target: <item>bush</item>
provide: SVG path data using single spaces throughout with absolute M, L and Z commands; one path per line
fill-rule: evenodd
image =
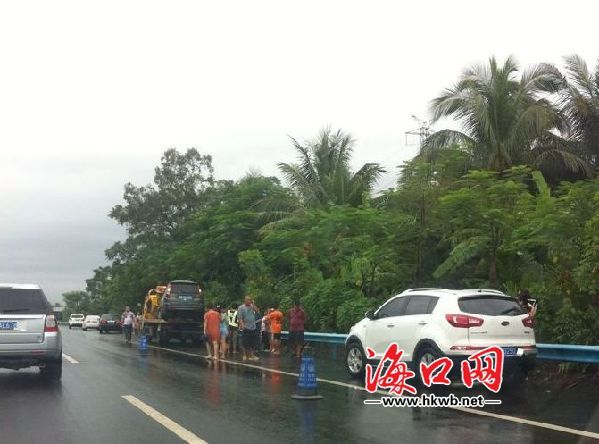
M 360 295 L 341 304 L 337 310 L 337 326 L 340 331 L 344 333 L 348 332 L 351 326 L 362 319 L 367 311 L 378 305 L 375 300 L 366 298 Z

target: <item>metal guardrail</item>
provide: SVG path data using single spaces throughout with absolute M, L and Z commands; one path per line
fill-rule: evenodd
M 568 345 L 560 344 L 537 344 L 538 353 L 537 358 L 542 359 L 549 360 L 595 364 L 599 363 L 599 346 Z
M 538 352 L 537 359 L 560 361 L 582 363 L 599 364 L 599 346 L 570 345 L 558 344 L 537 344 L 537 348 Z M 309 332 L 305 332 L 304 337 L 305 341 L 323 343 L 343 345 L 347 337 L 347 334 Z M 284 340 L 288 337 L 288 332 L 285 331 L 281 333 Z

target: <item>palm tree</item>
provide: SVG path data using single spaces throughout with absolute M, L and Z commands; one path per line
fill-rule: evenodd
M 487 65 L 479 65 L 466 69 L 455 86 L 446 90 L 432 102 L 433 122 L 448 116 L 456 118 L 461 124 L 463 131 L 447 130 L 437 131 L 427 138 L 421 148 L 421 155 L 432 156 L 436 150 L 459 147 L 469 153 L 474 167 L 502 171 L 516 164 L 526 164 L 539 169 L 550 176 L 569 173 L 587 176 L 591 173 L 588 165 L 577 153 L 576 148 L 557 134 L 568 131 L 563 117 L 546 96 L 561 90 L 565 80 L 554 66 L 547 64 L 539 64 L 524 72 L 517 78 L 519 67 L 511 56 L 500 67 L 493 56 Z
M 595 168 L 599 168 L 599 62 L 594 71 L 590 72 L 585 61 L 579 56 L 574 54 L 564 58 L 566 65 L 566 85 L 562 91 L 560 104 L 562 111 L 571 124 L 571 138 L 580 145 L 580 150 L 584 151 L 586 160 Z
M 362 203 L 364 194 L 370 191 L 384 170 L 378 163 L 366 163 L 354 174 L 349 166 L 355 142 L 349 134 L 344 133 L 340 130 L 332 132 L 330 128 L 324 128 L 317 139 L 302 144 L 292 137 L 293 145 L 298 154 L 299 162 L 295 164 L 283 163 L 277 164 L 292 188 L 300 198 L 304 206 L 310 208 L 325 208 L 331 204 L 357 206 Z

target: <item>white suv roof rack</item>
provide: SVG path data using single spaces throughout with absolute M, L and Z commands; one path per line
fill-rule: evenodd
M 484 292 L 487 293 L 492 293 L 504 295 L 504 294 L 506 294 L 499 290 L 493 289 L 480 288 L 474 290 L 480 293 Z

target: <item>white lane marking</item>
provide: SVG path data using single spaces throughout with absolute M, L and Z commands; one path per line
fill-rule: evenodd
M 516 423 L 538 427 L 555 431 L 573 434 L 599 440 L 599 433 L 565 427 L 549 423 L 535 421 L 507 415 L 499 414 L 477 409 L 457 407 L 447 407 L 447 408 L 462 412 L 481 416 L 485 416 Z M 222 360 L 216 362 L 224 362 L 229 364 L 242 366 L 261 370 L 273 373 L 282 374 L 298 377 L 298 373 L 287 372 L 238 361 Z M 349 388 L 357 390 L 366 391 L 365 387 L 360 386 L 339 381 L 317 378 L 317 381 L 325 383 Z M 150 346 L 152 348 L 178 354 L 194 357 L 200 357 L 208 360 L 207 356 L 162 347 Z M 388 395 L 388 392 L 377 390 L 377 394 Z
M 196 435 L 170 419 L 134 396 L 130 395 L 124 395 L 121 397 L 163 426 L 175 434 L 184 441 L 191 444 L 207 444 L 207 442 L 203 440 Z
M 74 358 L 68 355 L 63 353 L 62 356 L 65 359 L 72 364 L 79 364 L 79 361 L 75 360 Z
M 516 417 L 479 410 L 470 408 L 460 407 L 451 407 L 452 409 L 472 414 L 483 416 L 487 416 L 511 422 L 530 425 L 551 430 L 573 434 L 599 440 L 599 433 L 569 428 L 549 423 L 539 422 Z

